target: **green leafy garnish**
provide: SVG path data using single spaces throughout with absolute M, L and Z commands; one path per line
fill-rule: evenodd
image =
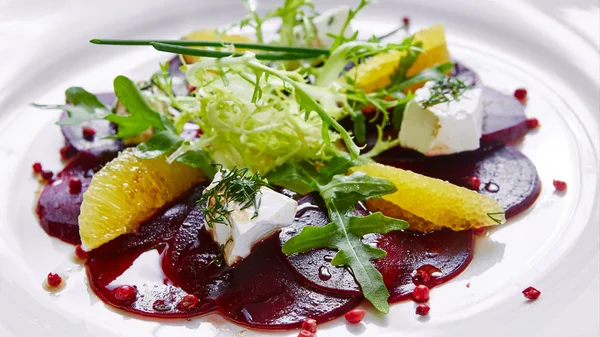
M 242 0 L 249 13 L 245 18 L 235 25 L 243 28 L 248 26 L 254 28 L 257 40 L 260 43 L 264 43 L 264 35 L 262 27 L 265 21 L 275 18 L 282 18 L 282 24 L 280 28 L 281 45 L 291 45 L 293 37 L 293 29 L 296 23 L 296 16 L 305 17 L 306 15 L 302 8 L 305 7 L 314 10 L 314 3 L 310 0 L 285 0 L 284 5 L 269 11 L 262 17 L 257 11 L 256 4 L 254 1 Z
M 370 0 L 361 0 L 357 7 L 354 9 L 350 9 L 347 16 L 345 21 L 339 34 L 336 35 L 332 34 L 328 34 L 335 39 L 332 45 L 332 50 L 334 50 L 341 45 L 348 42 L 356 40 L 358 36 L 358 30 L 352 35 L 346 38 L 345 33 L 352 20 L 353 20 L 360 11 L 368 5 L 373 2 Z
M 389 305 L 387 301 L 389 293 L 383 281 L 382 274 L 372 265 L 371 260 L 385 257 L 386 252 L 366 244 L 361 241 L 362 236 L 371 233 L 385 233 L 408 228 L 408 223 L 402 220 L 387 217 L 378 212 L 365 217 L 352 216 L 356 203 L 371 198 L 379 198 L 385 195 L 396 191 L 395 186 L 387 180 L 369 176 L 361 172 L 357 172 L 348 176 L 342 175 L 335 175 L 328 184 L 322 185 L 315 181 L 314 184 L 324 200 L 332 222 L 323 227 L 306 226 L 301 233 L 291 238 L 283 247 L 283 253 L 288 254 L 300 253 L 319 248 L 328 248 L 339 250 L 331 263 L 335 266 L 346 266 L 350 268 L 366 299 L 370 301 L 377 310 L 385 313 L 389 312 Z
M 58 110 L 65 110 L 67 113 L 67 118 L 59 120 L 56 124 L 61 125 L 77 125 L 90 120 L 103 119 L 106 115 L 110 114 L 110 110 L 93 94 L 92 94 L 80 87 L 71 87 L 65 91 L 66 100 L 71 104 L 51 105 L 32 104 L 33 106 L 41 109 Z
M 155 158 L 160 156 L 171 152 L 177 148 L 183 141 L 180 137 L 176 135 L 171 131 L 167 130 L 168 131 L 162 131 L 155 134 L 147 141 L 138 145 L 135 152 L 135 155 L 140 158 L 149 159 Z
M 320 87 L 309 85 L 304 77 L 296 71 L 289 71 L 269 68 L 258 61 L 249 53 L 241 57 L 203 60 L 188 67 L 187 77 L 190 84 L 204 89 L 195 97 L 199 104 L 183 112 L 192 117 L 204 133 L 194 148 L 207 150 L 216 162 L 227 167 L 248 167 L 253 172 L 259 171 L 264 174 L 288 162 L 295 163 L 314 160 L 325 161 L 340 151 L 335 143 L 341 138 L 353 158 L 357 158 L 360 151 L 349 132 L 342 127 L 337 120 L 349 113 L 343 92 L 339 87 Z
M 148 104 L 137 86 L 128 78 L 124 76 L 117 76 L 114 81 L 114 90 L 120 103 L 124 105 L 130 115 L 124 116 L 115 114 L 111 114 L 105 117 L 105 119 L 118 125 L 118 132 L 113 138 L 122 138 L 133 137 L 152 127 L 158 130 L 166 130 L 167 128 L 165 119 L 157 112 L 152 109 Z
M 232 211 L 229 207 L 229 203 L 234 203 L 239 204 L 239 209 L 242 210 L 251 207 L 255 209 L 254 217 L 258 216 L 258 210 L 260 206 L 260 198 L 257 202 L 257 194 L 260 193 L 260 188 L 267 185 L 267 181 L 261 177 L 258 173 L 249 174 L 248 169 L 240 169 L 235 167 L 230 170 L 221 169 L 219 172 L 221 176 L 220 179 L 216 179 L 211 185 L 207 187 L 198 203 L 203 209 L 206 216 L 206 225 L 212 228 L 217 223 L 219 223 L 230 226 L 227 217 Z

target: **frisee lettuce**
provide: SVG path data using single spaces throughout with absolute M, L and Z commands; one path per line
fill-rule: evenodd
M 197 103 L 194 108 L 184 110 L 184 116 L 198 124 L 203 133 L 199 140 L 190 145 L 187 149 L 202 149 L 208 152 L 216 163 L 227 167 L 248 167 L 253 172 L 267 173 L 287 162 L 295 163 L 310 160 L 326 160 L 341 151 L 336 144 L 337 140 L 342 140 L 354 158 L 358 157 L 360 149 L 354 144 L 351 135 L 336 121 L 349 113 L 345 97 L 339 86 L 319 87 L 309 85 L 299 72 L 273 69 L 266 66 L 256 60 L 251 52 L 241 57 L 230 57 L 219 59 L 204 59 L 188 67 L 186 74 L 189 83 L 198 88 L 196 95 Z

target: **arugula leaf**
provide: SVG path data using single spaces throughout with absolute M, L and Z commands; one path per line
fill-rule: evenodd
M 187 165 L 196 168 L 200 169 L 211 179 L 216 173 L 216 169 L 212 162 L 210 155 L 206 151 L 202 150 L 189 150 L 177 158 L 176 161 Z
M 77 125 L 90 120 L 102 119 L 110 113 L 109 109 L 93 94 L 80 87 L 71 87 L 65 91 L 66 100 L 71 104 L 49 105 L 31 104 L 36 108 L 52 110 L 58 109 L 67 111 L 68 117 L 60 120 L 55 123 L 58 125 Z
M 105 119 L 118 125 L 118 133 L 111 138 L 126 138 L 135 136 L 153 126 L 156 130 L 166 130 L 165 124 L 166 120 L 161 118 L 160 114 L 152 109 L 147 103 L 135 83 L 125 76 L 117 76 L 114 81 L 114 90 L 118 99 L 125 107 L 129 113 L 128 117 L 114 114 L 109 114 Z
M 266 177 L 270 184 L 284 187 L 301 194 L 306 194 L 318 190 L 320 186 L 328 184 L 334 176 L 341 174 L 345 174 L 349 168 L 363 164 L 367 161 L 361 158 L 352 160 L 347 154 L 341 154 L 330 159 L 326 165 L 307 162 L 295 164 L 286 163 L 275 170 L 269 173 Z
M 152 159 L 171 152 L 182 144 L 183 140 L 178 136 L 172 132 L 167 130 L 168 131 L 162 131 L 155 134 L 147 141 L 138 145 L 135 151 L 135 155 L 140 158 L 147 159 Z
M 332 178 L 330 183 L 323 185 L 316 184 L 324 200 L 329 212 L 329 216 L 332 222 L 323 227 L 306 226 L 301 233 L 293 237 L 284 244 L 282 251 L 286 254 L 302 253 L 319 248 L 337 249 L 338 252 L 332 261 L 333 266 L 346 266 L 350 268 L 365 297 L 380 311 L 385 313 L 389 311 L 388 299 L 390 294 L 384 284 L 382 274 L 372 265 L 371 260 L 384 257 L 387 253 L 380 249 L 369 246 L 361 241 L 362 236 L 371 233 L 385 233 L 396 230 L 403 230 L 409 226 L 407 222 L 397 219 L 389 218 L 378 212 L 365 217 L 356 217 L 351 215 L 357 202 L 370 198 L 378 198 L 384 195 L 395 192 L 395 186 L 387 180 L 370 176 L 356 172 L 348 176 L 342 175 L 337 175 Z
M 369 198 L 379 198 L 388 194 L 393 193 L 397 190 L 395 186 L 386 179 L 370 176 L 363 172 L 356 172 L 348 176 L 342 175 L 335 175 L 327 185 L 321 186 L 319 188 L 320 193 L 326 204 L 335 203 L 336 207 L 343 211 L 353 210 L 357 202 L 365 200 Z

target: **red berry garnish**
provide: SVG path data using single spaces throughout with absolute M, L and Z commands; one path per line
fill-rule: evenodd
M 567 183 L 563 181 L 559 180 L 553 180 L 553 184 L 556 190 L 556 191 L 560 192 L 564 192 L 567 188 Z
M 193 86 L 186 82 L 186 88 L 188 92 L 189 93 L 190 93 L 195 90 L 196 90 L 196 87 Z
M 413 291 L 413 300 L 416 302 L 427 302 L 429 299 L 429 295 L 430 291 L 428 287 L 424 285 L 417 285 Z
M 431 275 L 426 271 L 422 269 L 417 269 L 415 272 L 414 276 L 412 276 L 412 280 L 415 285 L 422 285 L 422 284 L 426 285 L 431 279 Z
M 540 125 L 539 120 L 536 118 L 531 118 L 527 120 L 527 125 L 529 129 L 535 129 L 539 127 Z
M 314 333 L 318 332 L 317 331 L 317 322 L 316 320 L 311 318 L 308 318 L 304 320 L 302 324 L 302 329 L 309 332 Z
M 43 170 L 42 165 L 38 162 L 37 162 L 32 165 L 32 169 L 34 173 L 39 174 L 43 172 Z
M 314 334 L 311 332 L 306 330 L 302 330 L 298 335 L 298 337 L 314 337 Z
M 473 190 L 479 190 L 481 183 L 479 178 L 475 176 L 470 176 L 467 181 L 467 185 Z
M 60 153 L 61 159 L 66 160 L 70 159 L 77 155 L 78 151 L 78 150 L 73 147 L 69 145 L 65 146 L 60 149 Z
M 53 273 L 49 273 L 47 276 L 47 282 L 49 286 L 55 288 L 60 286 L 62 282 L 62 277 L 57 274 Z
M 93 140 L 96 133 L 96 131 L 92 128 L 84 126 L 82 129 L 83 138 L 86 140 L 91 141 Z
M 356 324 L 360 323 L 363 319 L 366 313 L 366 311 L 361 309 L 353 309 L 345 314 L 345 318 L 348 322 L 352 324 Z
M 78 245 L 75 250 L 75 255 L 78 259 L 85 260 L 89 257 L 89 253 L 82 249 L 81 245 Z
M 404 16 L 402 20 L 404 25 L 407 26 L 408 26 L 410 22 L 410 18 L 408 16 Z
M 193 309 L 198 305 L 199 301 L 196 295 L 189 294 L 185 296 L 184 296 L 180 302 L 179 301 L 179 306 L 181 309 L 189 311 Z
M 82 188 L 82 184 L 81 179 L 80 179 L 76 177 L 71 177 L 73 178 L 70 178 L 68 183 L 69 191 L 70 194 L 78 194 L 81 192 Z
M 518 100 L 523 104 L 525 104 L 527 99 L 527 90 L 523 88 L 518 88 L 520 89 L 516 89 L 514 93 L 514 97 Z
M 420 316 L 425 316 L 429 314 L 430 309 L 429 305 L 425 304 L 421 304 L 417 306 L 416 310 L 416 314 Z
M 52 179 L 53 175 L 54 175 L 52 171 L 43 171 L 41 174 L 41 175 L 43 179 L 48 181 Z
M 541 292 L 535 288 L 530 286 L 531 287 L 529 287 L 522 291 L 523 295 L 528 299 L 532 300 L 536 300 L 541 294 Z
M 484 227 L 478 227 L 480 228 L 476 228 L 473 230 L 475 234 L 480 235 L 484 234 L 486 230 L 486 228 Z
M 133 287 L 128 285 L 124 285 L 116 288 L 112 290 L 113 297 L 114 297 L 116 301 L 123 305 L 129 305 L 136 301 L 137 295 L 137 290 Z

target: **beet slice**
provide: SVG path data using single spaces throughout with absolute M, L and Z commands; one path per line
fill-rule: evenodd
M 479 83 L 479 79 L 476 73 L 472 70 L 463 64 L 459 62 L 454 61 L 454 66 L 452 70 L 451 76 L 457 77 L 463 81 L 467 86 L 472 87 Z
M 418 159 L 389 158 L 379 158 L 378 161 L 384 164 L 412 171 L 426 176 L 433 177 L 448 181 L 459 186 L 467 187 L 467 179 L 474 176 L 479 178 L 481 182 L 480 193 L 495 199 L 504 206 L 507 219 L 527 209 L 535 202 L 541 191 L 541 184 L 534 164 L 524 155 L 513 147 L 507 146 L 501 148 L 486 150 L 480 150 L 445 156 L 431 157 L 422 157 Z
M 166 208 L 141 225 L 137 232 L 123 235 L 90 252 L 86 265 L 91 288 L 97 296 L 107 304 L 135 314 L 151 317 L 176 318 L 196 316 L 214 310 L 214 304 L 201 302 L 191 310 L 182 309 L 177 303 L 188 293 L 179 287 L 171 284 L 165 275 L 159 283 L 147 284 L 148 269 L 153 267 L 154 274 L 162 275 L 161 260 L 157 253 L 153 265 L 144 264 L 142 274 L 139 280 L 140 284 L 126 284 L 137 288 L 137 299 L 132 303 L 124 303 L 115 298 L 112 290 L 118 286 L 124 285 L 118 278 L 133 268 L 134 262 L 143 254 L 152 253 L 155 249 L 162 254 L 166 244 L 175 234 L 182 225 L 188 215 L 196 205 L 196 201 L 201 196 L 202 187 L 198 187 L 191 190 L 181 201 Z
M 106 120 L 91 120 L 78 125 L 64 125 L 60 127 L 66 142 L 66 146 L 70 146 L 80 152 L 87 152 L 102 159 L 106 162 L 114 158 L 118 153 L 124 149 L 124 145 L 122 140 L 105 138 L 116 134 L 116 127 Z M 107 106 L 112 106 L 117 96 L 112 93 L 102 93 L 96 95 L 101 102 Z M 83 127 L 92 128 L 95 132 L 93 139 L 85 139 L 83 135 Z M 66 112 L 64 112 L 61 118 L 66 118 Z
M 444 230 L 425 234 L 406 231 L 397 231 L 382 235 L 370 235 L 365 238 L 367 242 L 373 243 L 387 252 L 387 257 L 373 261 L 375 265 L 382 274 L 386 286 L 390 292 L 389 302 L 394 303 L 409 299 L 416 284 L 424 284 L 431 288 L 437 285 L 444 283 L 462 273 L 470 263 L 473 257 L 474 239 L 473 230 L 458 232 Z M 427 275 L 423 282 L 413 277 L 418 271 Z
M 483 86 L 482 96 L 484 107 L 481 144 L 482 147 L 488 147 L 496 143 L 506 144 L 521 139 L 528 131 L 527 119 L 524 106 L 512 96 L 506 95 L 494 89 Z
M 51 236 L 71 244 L 80 244 L 78 218 L 83 194 L 87 189 L 92 178 L 93 173 L 98 169 L 101 163 L 98 158 L 86 152 L 81 152 L 71 162 L 67 164 L 63 170 L 57 174 L 56 179 L 45 186 L 40 195 L 37 203 L 36 210 L 41 227 Z M 69 190 L 69 182 L 70 178 L 79 178 L 82 183 L 81 192 L 72 195 Z
M 219 249 L 204 227 L 204 215 L 197 207 L 190 214 L 171 242 L 163 260 L 163 269 L 170 279 L 186 291 L 195 295 L 205 304 L 215 303 L 224 316 L 239 324 L 255 328 L 270 329 L 283 329 L 299 327 L 306 318 L 310 317 L 322 322 L 330 320 L 343 314 L 361 302 L 362 296 L 338 296 L 317 290 L 297 279 L 294 273 L 284 261 L 278 237 L 275 235 L 254 247 L 251 255 L 232 267 L 220 266 L 216 262 Z
M 214 291 L 218 294 L 216 301 L 219 311 L 236 323 L 254 328 L 269 329 L 287 329 L 300 327 L 306 318 L 312 318 L 320 322 L 329 321 L 344 314 L 362 301 L 362 296 L 346 296 L 329 294 L 312 288 L 308 285 L 299 281 L 289 267 L 283 260 L 278 237 L 274 236 L 255 246 L 251 255 L 236 265 L 219 278 Z
M 309 283 L 314 287 L 330 293 L 352 295 L 358 295 L 362 294 L 360 288 L 349 270 L 345 267 L 337 267 L 332 265 L 331 262 L 336 253 L 336 250 L 326 249 L 318 249 L 303 253 L 290 255 L 286 257 L 287 261 L 299 277 L 304 281 Z M 327 212 L 319 195 L 314 192 L 298 200 L 298 211 L 296 215 L 296 221 L 290 226 L 281 230 L 279 237 L 281 246 L 291 238 L 301 232 L 304 227 L 308 225 L 315 226 L 325 226 L 329 221 Z
M 397 231 L 383 235 L 367 235 L 364 239 L 365 243 L 374 244 L 388 253 L 386 257 L 374 261 L 374 265 L 382 273 L 384 281 L 390 292 L 390 303 L 406 300 L 415 286 L 412 277 L 417 268 L 427 273 L 430 279 L 425 283 L 430 287 L 446 282 L 461 273 L 469 264 L 472 258 L 474 240 L 472 231 L 459 232 L 447 231 L 438 231 L 425 234 L 406 231 Z M 328 249 L 320 249 L 301 254 L 288 255 L 286 260 L 300 278 L 314 287 L 336 294 L 361 294 L 360 289 L 348 269 L 332 266 L 330 262 L 336 252 Z M 291 226 L 282 230 L 280 234 L 280 244 L 284 243 L 302 230 L 305 225 L 324 226 L 329 222 L 326 211 L 319 197 L 315 193 L 299 199 L 299 211 L 296 218 L 296 222 Z M 365 211 L 359 207 L 357 213 L 365 215 Z M 327 270 L 326 277 L 323 277 L 323 269 Z
M 205 301 L 214 302 L 214 296 L 211 295 L 210 283 L 224 271 L 228 267 L 218 264 L 219 248 L 205 228 L 204 213 L 196 206 L 184 221 L 182 225 L 170 243 L 168 248 L 164 255 L 163 262 L 163 269 L 169 278 L 176 284 L 180 286 L 188 292 L 194 294 Z

